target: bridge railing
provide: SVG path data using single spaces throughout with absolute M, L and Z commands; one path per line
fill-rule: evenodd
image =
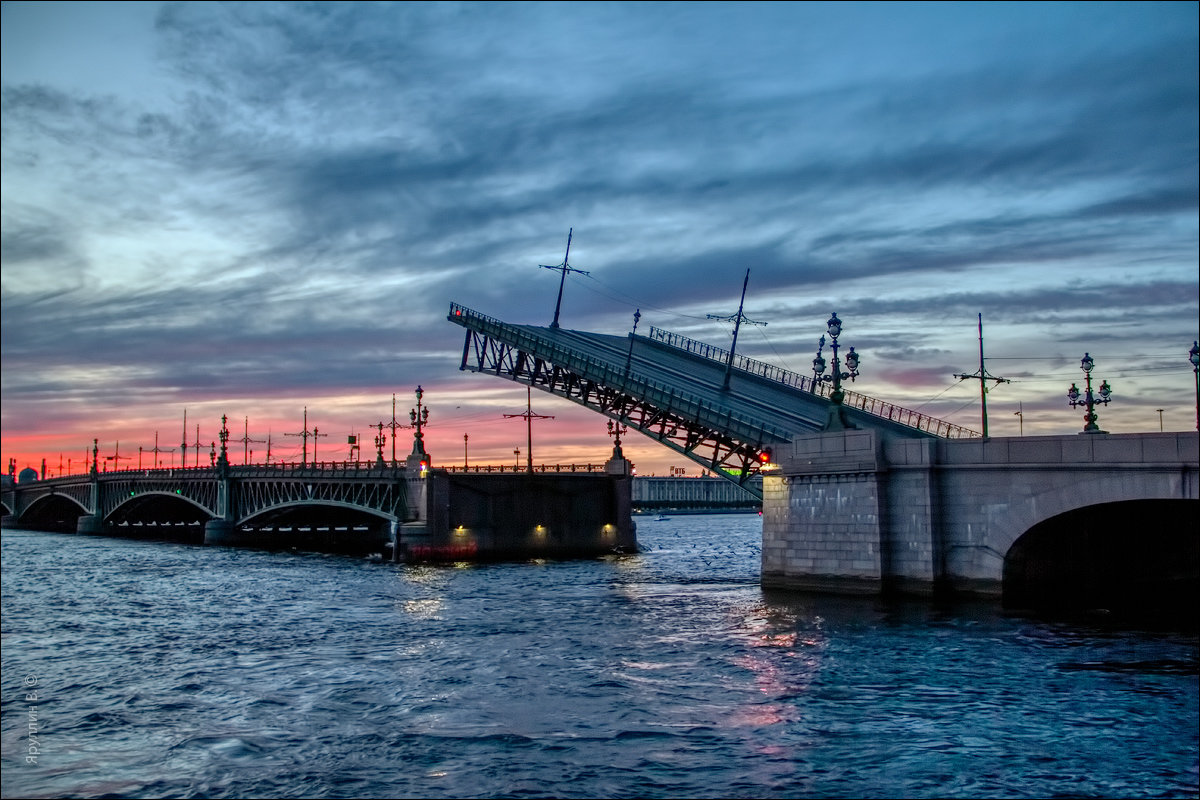
M 885 419 L 945 438 L 977 438 L 981 435 L 973 430 L 843 388 L 845 405 Z M 828 397 L 833 390 L 829 382 L 815 382 L 809 377 L 747 357 L 735 355 L 733 365 L 743 371 L 817 396 Z M 698 356 L 723 363 L 728 363 L 730 351 L 652 326 L 647 338 Z
M 813 392 L 812 379 L 777 366 L 736 354 L 732 364 L 742 371 L 807 392 Z M 652 326 L 647 338 L 710 360 L 727 363 L 730 351 Z
M 501 338 L 519 350 L 526 351 L 570 369 L 583 377 L 609 387 L 621 387 L 630 394 L 638 394 L 666 411 L 686 417 L 717 430 L 737 429 L 740 437 L 749 442 L 790 441 L 790 433 L 757 420 L 725 410 L 677 388 L 650 379 L 636 372 L 627 372 L 614 368 L 609 362 L 583 355 L 551 339 L 476 312 L 456 303 L 450 303 L 449 320 Z
M 505 465 L 473 465 L 469 466 L 441 465 L 434 464 L 434 468 L 454 473 L 528 473 L 528 466 Z M 537 473 L 605 473 L 605 466 L 593 464 L 570 464 L 566 465 L 558 464 L 550 465 L 542 464 L 533 466 L 533 471 Z

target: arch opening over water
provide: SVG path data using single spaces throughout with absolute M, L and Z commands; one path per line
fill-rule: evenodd
M 1033 526 L 1014 543 L 1005 558 L 1003 573 L 1003 603 L 1006 609 L 1044 613 L 1087 614 L 1102 617 L 1187 621 L 1194 625 L 1198 617 L 1195 600 L 1200 589 L 1200 532 L 1196 528 L 1200 500 L 1172 499 L 1147 499 L 1098 504 L 1059 514 Z
M 390 543 L 391 519 L 377 512 L 344 504 L 322 503 L 290 503 L 264 510 L 238 523 L 239 538 L 243 543 L 270 549 L 314 550 L 324 552 L 339 552 L 352 554 L 379 553 Z
M 31 530 L 75 533 L 79 517 L 90 513 L 77 500 L 66 494 L 51 493 L 38 498 L 20 515 L 19 526 Z

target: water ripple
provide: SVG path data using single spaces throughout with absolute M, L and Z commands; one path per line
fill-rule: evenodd
M 579 562 L 407 567 L 368 559 L 218 549 L 4 530 L 2 583 L 3 793 L 4 797 L 758 797 L 1197 796 L 1197 638 L 1193 635 L 1112 630 L 1008 618 L 989 605 L 953 607 L 765 592 L 758 587 L 759 519 L 737 516 L 683 517 L 640 527 L 646 553 Z M 33 735 L 40 747 L 36 764 L 24 761 Z

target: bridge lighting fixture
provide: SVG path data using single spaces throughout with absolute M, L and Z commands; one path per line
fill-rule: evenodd
M 1189 359 L 1194 371 L 1196 386 L 1196 401 L 1197 423 L 1197 430 L 1200 431 L 1200 341 L 1194 341 L 1193 346 L 1189 352 Z
M 824 334 L 820 339 L 816 356 L 813 361 L 814 388 L 824 382 L 833 383 L 829 397 L 831 405 L 827 422 L 823 430 L 841 430 L 855 428 L 845 417 L 843 406 L 844 396 L 842 381 L 848 379 L 852 381 L 859 375 L 860 357 L 851 346 L 845 357 L 846 371 L 842 371 L 842 365 L 838 355 L 839 347 L 838 339 L 842 330 L 842 322 L 834 312 L 827 322 L 827 333 L 831 340 L 832 356 L 832 370 L 830 374 L 825 374 L 826 362 L 822 354 L 826 341 Z
M 1108 404 L 1111 398 L 1111 388 L 1106 381 L 1102 381 L 1097 394 L 1093 394 L 1091 382 L 1091 373 L 1094 367 L 1094 360 L 1086 352 L 1079 367 L 1084 371 L 1086 380 L 1085 391 L 1081 393 L 1075 383 L 1071 384 L 1067 394 L 1071 407 L 1082 405 L 1086 406 L 1086 412 L 1084 417 L 1085 425 L 1082 433 L 1108 433 L 1097 426 L 1098 415 L 1094 411 L 1095 405 Z
M 410 410 L 410 420 L 414 429 L 414 444 L 413 455 L 426 455 L 423 443 L 423 427 L 428 424 L 429 411 L 427 406 L 422 407 L 423 390 L 420 385 L 416 388 L 417 407 Z
M 608 435 L 614 437 L 615 441 L 614 445 L 613 458 L 623 458 L 623 453 L 621 447 L 621 436 L 628 432 L 628 427 L 620 422 L 615 423 L 611 420 L 607 421 Z

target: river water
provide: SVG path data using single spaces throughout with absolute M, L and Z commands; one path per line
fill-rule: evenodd
M 758 584 L 760 519 L 753 514 L 637 519 L 641 554 L 585 561 L 430 567 L 307 553 L 275 553 L 7 530 L 2 533 L 2 789 L 4 797 L 914 797 L 1196 797 L 1198 793 L 1198 640 L 1194 632 L 1136 630 L 1008 617 L 991 604 L 934 605 L 764 592 Z

